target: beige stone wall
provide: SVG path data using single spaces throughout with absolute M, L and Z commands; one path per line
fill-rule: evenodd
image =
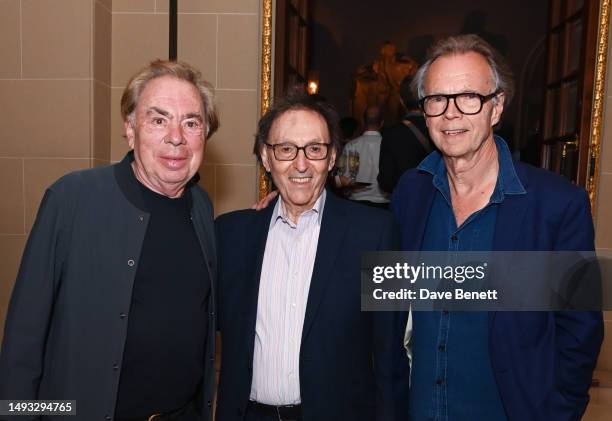
M 256 170 L 255 159 L 251 152 L 258 115 L 259 45 L 260 22 L 259 11 L 259 0 L 180 0 L 178 23 L 178 58 L 194 65 L 200 69 L 206 79 L 214 85 L 220 108 L 221 128 L 208 142 L 203 166 L 200 171 L 201 183 L 211 196 L 217 215 L 233 210 L 250 206 L 256 198 Z M 128 149 L 122 136 L 122 124 L 119 109 L 121 93 L 132 73 L 154 58 L 166 58 L 168 53 L 168 0 L 134 0 L 130 1 L 114 0 L 112 12 L 112 46 L 111 105 L 112 123 L 111 160 L 119 160 Z
M 127 149 L 122 133 L 119 105 L 122 90 L 131 74 L 154 58 L 166 58 L 168 53 L 168 0 L 0 0 L 0 112 L 3 117 L 0 132 L 0 223 L 0 338 L 3 331 L 5 312 L 23 249 L 45 189 L 60 176 L 71 171 L 120 160 Z M 178 56 L 200 68 L 205 76 L 216 87 L 221 111 L 221 128 L 210 141 L 201 171 L 202 183 L 212 197 L 217 214 L 249 206 L 256 198 L 255 161 L 250 151 L 258 115 L 259 35 L 259 0 L 180 0 Z
M 0 110 L 4 123 L 0 125 L 0 198 L 0 257 L 0 336 L 3 329 L 4 314 L 22 252 L 45 188 L 57 178 L 70 171 L 87 168 L 96 163 L 109 161 L 108 135 L 109 119 L 104 117 L 105 98 L 110 94 L 107 71 L 110 67 L 110 56 L 102 39 L 110 37 L 110 12 L 106 11 L 95 0 L 1 0 L 0 8 Z M 107 65 L 96 66 L 96 61 L 106 61 Z

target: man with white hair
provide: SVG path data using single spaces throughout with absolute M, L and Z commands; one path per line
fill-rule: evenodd
M 202 161 L 206 142 L 219 125 L 211 86 L 201 78 L 199 71 L 184 63 L 155 60 L 130 80 L 121 99 L 121 110 L 130 151 L 119 164 L 67 174 L 47 189 L 26 247 L 9 306 L 0 361 L 0 400 L 74 400 L 76 415 L 65 417 L 74 420 L 184 421 L 211 420 L 214 382 L 215 294 L 216 260 L 212 207 L 207 194 L 198 186 L 196 173 Z M 64 418 L 59 411 L 50 419 Z M 39 419 L 35 416 L 15 419 Z

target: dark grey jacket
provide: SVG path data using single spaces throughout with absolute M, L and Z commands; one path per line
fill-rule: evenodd
M 133 156 L 130 152 L 119 164 L 72 173 L 61 178 L 46 191 L 26 247 L 9 306 L 0 361 L 0 399 L 53 399 L 76 400 L 76 416 L 48 418 L 76 421 L 112 420 L 114 414 L 131 300 L 132 289 L 149 217 L 143 210 L 142 199 L 137 183 L 130 174 Z M 211 420 L 214 379 L 215 298 L 216 256 L 211 203 L 205 191 L 194 183 L 189 186 L 193 196 L 192 219 L 211 278 L 210 310 L 205 358 L 205 377 L 200 395 L 203 421 Z M 23 421 L 30 418 L 21 416 L 14 418 Z

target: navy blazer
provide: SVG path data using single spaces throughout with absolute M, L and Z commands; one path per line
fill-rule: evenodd
M 300 350 L 300 385 L 303 419 L 307 421 L 368 420 L 407 419 L 408 393 L 408 362 L 403 347 L 401 318 L 397 312 L 361 312 L 360 273 L 361 251 L 391 249 L 397 234 L 389 212 L 363 206 L 338 198 L 328 191 L 324 207 L 319 239 L 308 298 Z M 222 359 L 217 406 L 217 421 L 242 420 L 250 397 L 259 283 L 266 241 L 274 205 L 262 211 L 244 210 L 223 215 L 216 219 L 219 262 L 219 307 L 218 320 L 222 338 Z
M 489 348 L 492 367 L 506 413 L 510 421 L 579 420 L 585 410 L 589 399 L 588 392 L 603 336 L 602 312 L 489 312 Z M 531 251 L 594 250 L 594 233 L 588 197 L 585 191 L 554 173 L 519 162 L 514 162 L 516 173 L 528 193 L 524 195 L 507 195 L 499 205 L 492 248 L 496 251 L 518 250 Z M 436 191 L 429 173 L 414 168 L 403 175 L 393 196 L 392 206 L 400 226 L 403 250 L 420 250 L 429 214 Z

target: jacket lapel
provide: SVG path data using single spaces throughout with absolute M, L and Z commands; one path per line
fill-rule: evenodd
M 523 248 L 519 243 L 521 239 L 525 238 L 522 231 L 529 200 L 529 181 L 523 167 L 515 164 L 516 173 L 523 186 L 527 192 L 526 194 L 506 194 L 503 201 L 500 205 L 498 211 L 493 242 L 493 250 L 496 251 L 522 250 Z
M 525 248 L 520 245 L 520 240 L 526 238 L 523 233 L 524 221 L 528 205 L 528 197 L 529 193 L 528 186 L 528 180 L 521 167 L 515 166 L 519 179 L 528 193 L 519 195 L 505 195 L 503 202 L 499 206 L 496 219 L 493 243 L 493 251 L 504 251 L 521 250 Z M 491 330 L 497 312 L 491 311 L 489 314 L 489 327 Z
M 342 207 L 339 198 L 335 197 L 333 193 L 329 192 L 327 194 L 323 212 L 323 217 L 318 242 L 316 255 L 307 303 L 302 335 L 302 344 L 307 337 L 317 313 L 321 300 L 325 296 L 325 292 L 329 285 L 333 280 L 332 274 L 338 253 L 342 250 L 342 242 L 349 225 L 349 219 Z
M 403 202 L 400 210 L 400 214 L 396 213 L 396 217 L 401 220 L 397 221 L 402 228 L 402 250 L 421 250 L 427 223 L 435 195 L 435 188 L 432 182 L 432 175 L 421 171 L 418 184 L 415 189 L 410 192 L 410 197 L 406 196 L 401 199 Z

